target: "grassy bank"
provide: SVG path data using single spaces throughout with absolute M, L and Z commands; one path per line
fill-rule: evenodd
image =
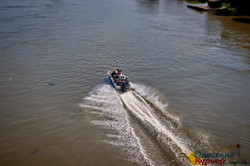
M 208 1 L 206 0 L 184 0 L 187 2 L 191 4 L 197 4 L 206 3 Z

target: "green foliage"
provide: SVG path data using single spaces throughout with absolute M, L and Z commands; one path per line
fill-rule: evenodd
M 208 1 L 206 0 L 184 0 L 187 2 L 193 4 L 197 4 L 206 3 Z
M 250 15 L 250 0 L 221 0 L 222 2 L 222 6 L 226 7 L 228 10 L 226 11 L 230 14 L 228 15 Z M 189 3 L 196 4 L 205 3 L 208 1 L 206 0 L 183 0 Z
M 227 7 L 231 14 L 234 15 L 250 15 L 250 0 L 222 0 L 223 4 L 223 6 Z
M 227 7 L 225 8 L 230 8 L 231 4 L 227 2 L 222 2 L 222 6 Z
M 233 15 L 237 15 L 237 8 L 230 8 L 229 10 L 232 16 Z

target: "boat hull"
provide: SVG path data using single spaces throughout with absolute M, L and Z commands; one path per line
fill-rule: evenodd
M 112 76 L 112 71 L 107 71 L 108 77 L 112 86 L 115 90 L 118 90 L 122 92 L 125 92 L 129 90 L 131 86 L 130 87 L 130 82 L 128 81 L 115 81 L 113 77 Z

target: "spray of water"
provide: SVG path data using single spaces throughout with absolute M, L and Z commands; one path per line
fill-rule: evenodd
M 102 126 L 112 130 L 116 134 L 108 134 L 107 136 L 113 139 L 109 143 L 123 148 L 129 156 L 128 158 L 132 161 L 140 165 L 155 165 L 154 159 L 150 157 L 145 149 L 139 136 L 137 136 L 134 126 L 130 123 L 129 116 L 131 115 L 140 123 L 142 127 L 148 131 L 166 152 L 170 154 L 180 165 L 191 165 L 188 158 L 193 149 L 194 142 L 184 134 L 179 117 L 171 114 L 167 111 L 168 103 L 160 101 L 160 96 L 158 92 L 152 88 L 141 84 L 132 84 L 132 90 L 125 93 L 117 93 L 108 83 L 97 87 L 85 98 L 83 103 L 78 105 L 81 107 L 90 109 L 93 113 L 97 114 L 102 118 L 96 121 L 92 121 L 93 124 Z
M 154 162 L 149 158 L 140 142 L 140 139 L 136 135 L 128 119 L 126 110 L 123 108 L 123 104 L 119 96 L 115 90 L 107 84 L 96 87 L 92 92 L 90 92 L 89 96 L 84 98 L 84 103 L 78 105 L 81 107 L 91 109 L 94 114 L 98 114 L 102 118 L 99 120 L 92 121 L 93 124 L 101 126 L 112 130 L 114 134 L 106 134 L 112 141 L 106 142 L 113 145 L 122 147 L 126 152 L 127 158 L 133 162 L 144 165 L 154 165 Z

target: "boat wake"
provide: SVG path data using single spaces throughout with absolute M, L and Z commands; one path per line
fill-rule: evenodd
M 136 84 L 132 84 L 133 90 L 120 94 L 109 85 L 107 83 L 96 88 L 85 98 L 83 103 L 78 105 L 86 110 L 90 111 L 95 114 L 99 115 L 100 119 L 91 122 L 94 124 L 102 126 L 108 129 L 111 129 L 112 132 L 107 135 L 110 139 L 106 142 L 116 146 L 120 146 L 124 151 L 124 158 L 140 165 L 191 165 L 188 157 L 199 144 L 205 147 L 207 142 L 204 138 L 194 139 L 190 138 L 187 133 L 187 130 L 182 127 L 179 117 L 171 114 L 168 110 L 168 104 L 160 101 L 160 97 L 158 92 L 152 88 L 144 85 Z

